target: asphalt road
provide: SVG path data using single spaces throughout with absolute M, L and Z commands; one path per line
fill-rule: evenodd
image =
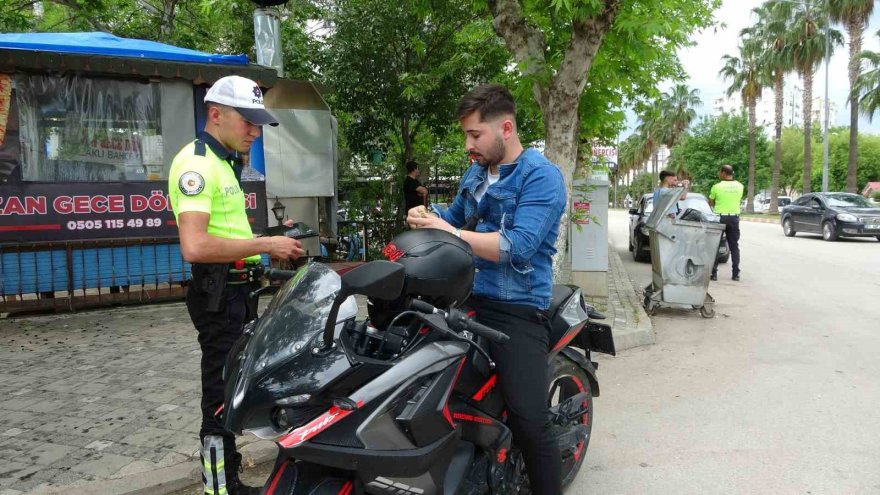
M 780 225 L 742 222 L 742 282 L 731 282 L 729 264 L 719 268 L 719 281 L 711 283 L 709 291 L 716 299 L 716 317 L 707 321 L 694 311 L 662 309 L 653 318 L 657 344 L 623 352 L 615 358 L 601 359 L 599 378 L 602 395 L 595 400 L 595 422 L 586 465 L 569 493 L 624 494 L 661 493 L 688 494 L 718 493 L 819 494 L 880 493 L 880 321 L 880 242 L 874 239 L 826 242 L 817 236 L 784 237 Z M 612 241 L 637 288 L 650 283 L 651 264 L 633 262 L 627 247 L 627 214 L 619 209 L 610 213 L 609 226 Z

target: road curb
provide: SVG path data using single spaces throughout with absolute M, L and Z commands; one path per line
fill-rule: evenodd
M 612 329 L 614 335 L 615 347 L 617 351 L 655 344 L 655 335 L 652 321 L 640 303 L 638 295 L 631 282 L 619 254 L 613 246 L 609 244 L 609 263 L 614 285 L 622 305 L 622 310 L 629 312 L 621 318 L 615 313 Z M 618 322 L 625 323 L 618 326 Z
M 760 218 L 740 216 L 741 220 L 750 222 L 759 223 L 768 223 L 777 224 L 781 221 L 776 218 Z

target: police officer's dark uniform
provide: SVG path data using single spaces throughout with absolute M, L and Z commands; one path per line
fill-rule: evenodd
M 187 292 L 186 305 L 197 332 L 202 354 L 201 364 L 202 386 L 202 421 L 200 433 L 205 493 L 216 495 L 257 493 L 256 489 L 243 486 L 238 477 L 242 456 L 236 451 L 234 435 L 223 428 L 214 417 L 224 400 L 222 372 L 229 350 L 241 335 L 243 325 L 256 316 L 257 300 L 247 295 L 253 290 L 261 268 L 261 258 L 259 254 L 231 263 L 192 263 L 192 280 Z M 183 148 L 174 159 L 169 174 L 169 198 L 176 217 L 186 212 L 202 212 L 211 215 L 206 231 L 210 235 L 231 239 L 252 239 L 253 235 L 246 214 L 245 197 L 240 184 L 241 166 L 234 153 L 229 151 L 208 132 L 201 131 L 196 140 Z M 232 86 L 246 84 L 249 91 L 259 90 L 252 81 L 233 76 Z M 224 78 L 215 83 L 215 87 L 229 82 Z M 205 101 L 215 101 L 210 90 Z

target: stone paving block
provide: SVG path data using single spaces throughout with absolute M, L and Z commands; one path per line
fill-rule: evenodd
M 28 451 L 23 457 L 33 463 L 44 465 L 49 465 L 67 457 L 76 450 L 76 448 L 63 445 L 48 443 L 39 443 L 37 446 Z
M 177 433 L 171 430 L 149 427 L 141 427 L 131 434 L 121 438 L 119 442 L 140 447 L 157 447 L 162 445 L 168 439 Z
M 136 460 L 130 457 L 111 454 L 104 454 L 100 456 L 80 463 L 72 467 L 71 470 L 76 472 L 94 475 L 98 477 L 107 478 L 111 476 L 127 465 Z
M 90 423 L 88 419 L 71 416 L 66 416 L 62 417 L 52 418 L 51 421 L 35 428 L 35 431 L 46 432 L 76 432 L 81 431 L 82 425 Z

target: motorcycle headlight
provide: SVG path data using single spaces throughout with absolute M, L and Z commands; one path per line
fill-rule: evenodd
M 838 220 L 845 222 L 858 222 L 859 220 L 857 217 L 851 214 L 846 213 L 836 214 L 837 221 Z

